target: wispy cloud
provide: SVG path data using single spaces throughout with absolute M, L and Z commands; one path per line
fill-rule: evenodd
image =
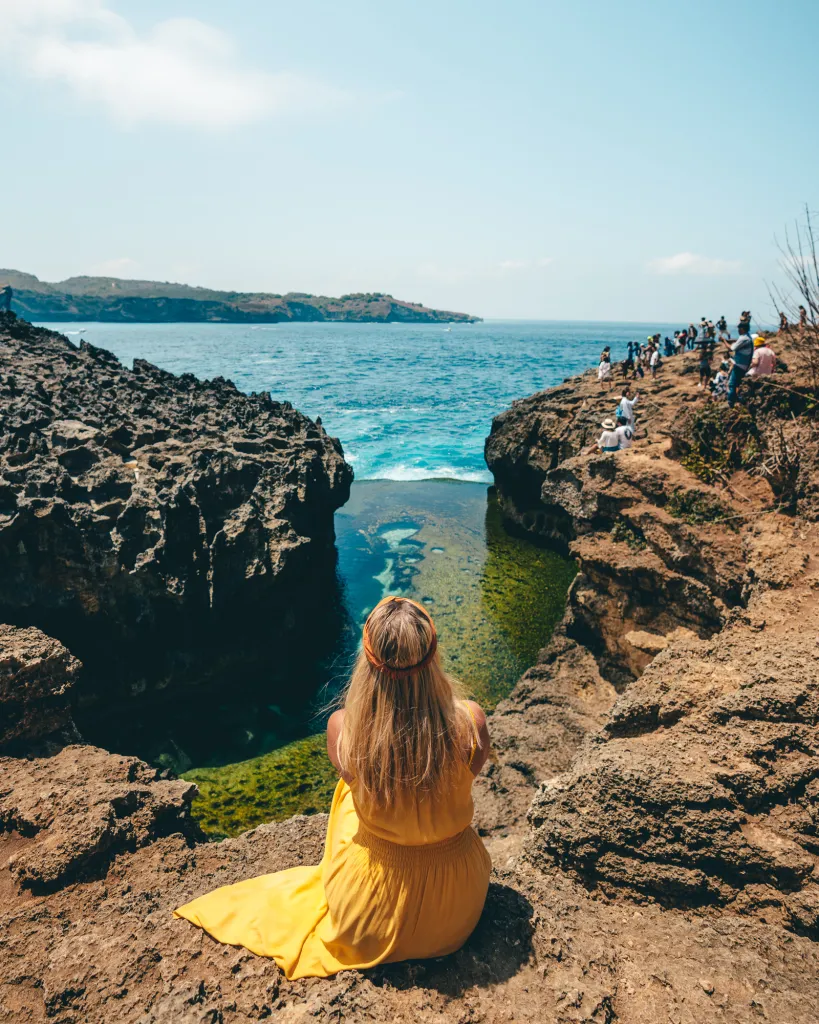
M 105 0 L 0 0 L 0 65 L 4 70 L 65 87 L 79 100 L 103 107 L 113 119 L 127 127 L 149 121 L 217 129 L 254 122 L 284 112 L 339 106 L 349 98 L 344 92 L 316 79 L 285 71 L 273 73 L 245 67 L 230 36 L 212 26 L 195 18 L 174 18 L 160 21 L 142 35 L 126 19 L 107 8 Z
M 729 275 L 739 273 L 741 269 L 741 261 L 712 258 L 689 252 L 682 252 L 672 256 L 659 258 L 647 262 L 647 269 L 653 273 L 663 275 L 687 275 L 712 276 Z

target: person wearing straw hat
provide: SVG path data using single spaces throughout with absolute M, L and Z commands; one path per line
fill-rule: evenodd
M 327 753 L 340 776 L 328 819 L 324 854 L 321 863 L 253 877 L 199 896 L 174 912 L 220 941 L 275 960 L 287 978 L 322 977 L 401 960 L 440 957 L 460 948 L 474 929 L 484 908 L 491 870 L 491 859 L 473 825 L 472 785 L 490 753 L 490 740 L 484 714 L 441 665 L 436 629 L 427 608 L 407 598 L 392 595 L 378 603 L 363 627 L 362 646 L 344 695 L 344 705 L 327 722 Z
M 603 431 L 596 443 L 597 448 L 603 452 L 614 452 L 620 450 L 620 439 L 616 433 L 617 423 L 610 417 L 603 420 L 601 424 Z

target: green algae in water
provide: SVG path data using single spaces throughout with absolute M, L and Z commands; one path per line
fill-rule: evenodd
M 407 483 L 368 481 L 355 484 L 349 504 L 337 515 L 339 567 L 350 617 L 360 625 L 370 610 L 385 593 L 402 593 L 426 604 L 436 621 L 445 669 L 462 680 L 470 692 L 488 711 L 507 695 L 520 676 L 533 662 L 563 614 L 567 591 L 576 571 L 573 561 L 505 533 L 495 496 L 482 485 L 442 481 Z M 327 758 L 323 731 L 242 763 L 191 770 L 184 777 L 200 786 L 193 810 L 205 832 L 215 838 L 238 833 L 263 822 L 327 810 L 338 777 Z M 323 719 L 315 719 L 316 728 L 323 728 Z M 338 655 L 343 662 L 353 652 Z
M 204 832 L 213 839 L 237 835 L 266 821 L 283 820 L 297 814 L 310 814 L 328 810 L 338 778 L 335 770 L 327 757 L 325 734 L 321 733 L 294 742 L 261 757 L 218 768 L 203 768 L 190 771 L 183 777 L 199 786 L 199 795 L 193 803 L 193 812 Z

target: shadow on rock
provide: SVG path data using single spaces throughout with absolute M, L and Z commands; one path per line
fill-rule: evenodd
M 488 987 L 510 979 L 533 957 L 533 908 L 529 900 L 516 890 L 504 884 L 492 883 L 489 887 L 485 908 L 476 929 L 463 948 L 448 956 L 425 961 L 409 961 L 376 969 L 369 975 L 375 984 L 402 990 L 415 987 L 433 989 L 446 996 L 457 997 L 473 987 Z

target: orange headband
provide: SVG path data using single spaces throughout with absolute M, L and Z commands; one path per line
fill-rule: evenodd
M 437 634 L 434 624 L 428 611 L 424 606 L 408 598 L 398 597 L 388 597 L 381 600 L 368 617 L 363 629 L 362 643 L 364 652 L 370 664 L 378 670 L 394 677 L 405 676 L 424 668 L 432 661 L 437 649 Z M 422 612 L 432 628 L 432 638 L 429 649 L 423 659 L 418 664 L 402 667 L 394 667 L 379 659 L 372 648 L 369 636 L 369 622 L 375 611 L 383 605 L 392 602 L 405 602 L 411 604 Z

